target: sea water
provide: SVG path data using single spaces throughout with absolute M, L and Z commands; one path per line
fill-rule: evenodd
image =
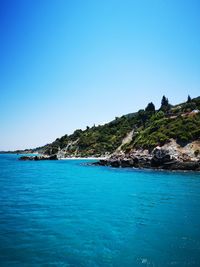
M 118 266 L 123 267 L 153 266 L 164 267 L 171 266 L 180 267 L 189 266 L 200 267 L 200 175 L 192 172 L 180 173 L 126 169 L 117 169 L 105 167 L 90 166 L 86 164 L 89 160 L 32 161 L 19 161 L 17 155 L 8 155 L 0 155 L 0 266 L 58 266 L 91 267 Z

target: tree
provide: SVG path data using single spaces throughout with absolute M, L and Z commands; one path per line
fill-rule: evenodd
M 146 121 L 148 117 L 144 110 L 142 109 L 138 111 L 138 118 L 142 124 L 144 127 L 146 122 Z
M 190 96 L 191 95 L 188 95 L 187 102 L 188 103 L 190 103 L 192 100 Z
M 155 113 L 155 105 L 151 102 L 150 102 L 145 109 L 145 111 L 153 113 Z
M 164 106 L 168 106 L 169 104 L 168 98 L 164 97 L 166 96 L 164 94 L 161 101 L 161 107 Z
M 166 96 L 164 94 L 161 101 L 161 106 L 160 110 L 162 110 L 166 112 L 168 110 L 169 110 L 170 105 L 169 104 L 168 98 L 164 97 Z

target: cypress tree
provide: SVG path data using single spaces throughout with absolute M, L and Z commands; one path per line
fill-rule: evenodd
M 150 102 L 145 109 L 145 111 L 154 113 L 155 111 L 155 105 L 151 102 Z
M 188 103 L 190 103 L 192 100 L 190 96 L 191 95 L 188 95 L 187 102 Z

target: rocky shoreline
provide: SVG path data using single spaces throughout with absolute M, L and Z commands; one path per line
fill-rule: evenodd
M 188 153 L 186 154 L 179 150 L 176 145 L 172 142 L 166 146 L 160 147 L 156 147 L 151 153 L 147 150 L 135 150 L 127 154 L 121 153 L 114 153 L 109 157 L 104 159 L 100 159 L 91 165 L 108 166 L 118 168 L 139 168 L 154 169 L 178 171 L 178 170 L 183 171 L 189 171 L 187 170 L 196 171 L 200 171 L 200 156 L 196 156 L 192 153 Z M 57 153 L 52 155 L 44 155 L 26 156 L 22 156 L 18 159 L 25 161 L 30 160 L 34 161 L 45 160 L 56 160 L 61 159 Z M 191 152 L 191 149 L 188 150 Z
M 170 154 L 168 150 L 163 149 L 159 147 L 160 148 L 156 148 L 151 152 L 153 153 L 148 153 L 139 155 L 138 153 L 129 154 L 125 155 L 112 155 L 110 158 L 106 159 L 99 160 L 99 161 L 92 164 L 96 165 L 103 166 L 108 166 L 118 168 L 145 168 L 149 169 L 172 170 L 180 170 L 184 171 L 188 170 L 195 171 L 200 171 L 200 160 L 187 159 L 176 158 L 174 155 Z
M 56 154 L 54 155 L 49 155 L 51 156 L 44 155 L 28 156 L 22 156 L 18 159 L 21 160 L 25 161 L 29 160 L 33 160 L 37 161 L 42 160 L 58 160 L 58 158 Z

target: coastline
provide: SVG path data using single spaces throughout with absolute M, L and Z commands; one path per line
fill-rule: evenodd
M 104 157 L 70 157 L 66 158 L 59 158 L 59 160 L 105 160 L 108 158 Z
M 81 161 L 82 160 L 90 162 L 93 165 L 105 166 L 119 168 L 141 168 L 157 170 L 159 169 L 163 170 L 178 171 L 200 171 L 200 160 L 198 156 L 191 152 L 191 148 L 188 150 L 183 151 L 176 145 L 172 142 L 162 147 L 157 146 L 152 152 L 145 150 L 137 150 L 130 152 L 126 154 L 118 153 L 106 157 L 101 155 L 100 157 L 93 155 L 87 157 L 73 156 L 67 155 L 65 158 L 65 155 L 60 153 L 51 155 L 39 154 L 34 153 L 27 155 L 21 156 L 18 160 L 36 160 L 34 161 L 43 160 L 77 160 Z M 187 151 L 189 153 L 183 153 Z

